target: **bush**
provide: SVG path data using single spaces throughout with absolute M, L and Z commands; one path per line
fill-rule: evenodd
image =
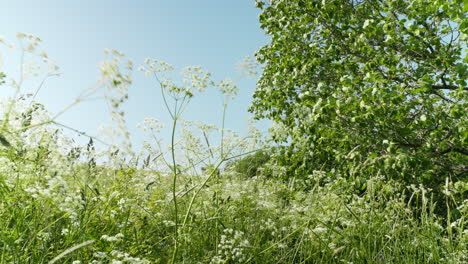
M 228 169 L 232 170 L 237 173 L 244 175 L 247 177 L 251 178 L 255 176 L 263 175 L 266 176 L 263 172 L 267 163 L 270 159 L 270 154 L 263 150 L 254 152 L 254 154 L 248 155 L 240 159 L 234 161 L 226 165 Z

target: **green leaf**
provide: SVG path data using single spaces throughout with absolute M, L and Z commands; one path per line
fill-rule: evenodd
M 8 147 L 12 146 L 11 145 L 8 141 L 4 136 L 0 134 L 0 142 L 3 146 Z

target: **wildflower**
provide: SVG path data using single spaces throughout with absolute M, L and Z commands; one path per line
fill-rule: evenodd
M 114 236 L 110 236 L 106 235 L 101 236 L 101 240 L 104 240 L 110 242 L 118 242 L 122 240 L 123 237 L 124 239 L 124 235 L 120 233 L 119 233 Z
M 66 235 L 70 233 L 70 230 L 67 228 L 65 228 L 61 230 L 61 234 L 64 235 Z

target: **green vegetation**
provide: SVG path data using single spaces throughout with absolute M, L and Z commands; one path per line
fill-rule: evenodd
M 37 67 L 28 68 L 21 62 L 21 79 L 8 81 L 4 73 L 0 73 L 0 87 L 10 86 L 15 91 L 13 97 L 1 101 L 0 158 L 0 263 L 372 263 L 468 263 L 467 142 L 467 68 L 466 42 L 468 25 L 461 1 L 384 0 L 330 1 L 277 0 L 268 2 L 259 1 L 261 27 L 272 36 L 271 43 L 260 49 L 257 56 L 263 67 L 251 110 L 260 118 L 267 117 L 275 121 L 270 138 L 262 138 L 254 127 L 245 138 L 224 128 L 228 104 L 238 90 L 232 80 L 214 81 L 209 72 L 197 66 L 184 68 L 180 82 L 172 78 L 174 69 L 170 64 L 148 58 L 140 69 L 158 85 L 171 119 L 171 138 L 167 147 L 157 134 L 164 127 L 154 118 L 146 118 L 140 126 L 148 135 L 141 150 L 134 152 L 122 109 L 132 82 L 133 63 L 117 50 L 107 51 L 109 58 L 100 65 L 101 77 L 95 89 L 85 91 L 63 111 L 53 115 L 21 90 L 24 79 L 42 74 Z M 70 108 L 100 92 L 107 98 L 114 123 L 109 139 L 93 137 L 57 122 L 57 117 Z M 209 87 L 219 92 L 223 101 L 222 128 L 183 118 L 184 111 L 192 98 Z M 21 58 L 38 59 L 50 69 L 44 79 L 58 75 L 56 66 L 45 54 L 37 52 L 40 40 L 32 35 L 19 34 Z M 90 138 L 88 144 L 80 145 L 64 134 L 67 129 Z M 244 71 L 251 74 L 256 63 L 247 60 Z
M 277 126 L 274 139 L 278 142 L 289 142 L 284 148 L 289 160 L 294 164 L 285 177 L 305 177 L 307 173 L 318 168 L 329 171 L 333 168 L 354 178 L 358 181 L 380 173 L 386 177 L 401 180 L 408 184 L 423 184 L 439 190 L 447 178 L 455 181 L 466 180 L 468 159 L 467 81 L 468 73 L 466 46 L 468 23 L 460 1 L 380 1 L 374 0 L 352 1 L 310 1 L 294 0 L 286 1 L 257 2 L 263 11 L 260 17 L 261 26 L 272 38 L 271 42 L 259 50 L 257 57 L 265 66 L 259 81 L 251 110 L 259 116 L 273 119 Z
M 270 155 L 263 150 L 259 150 L 252 154 L 235 161 L 227 163 L 227 169 L 231 170 L 240 174 L 248 177 L 263 176 L 268 176 L 267 171 L 268 173 L 268 164 L 267 164 L 270 159 Z

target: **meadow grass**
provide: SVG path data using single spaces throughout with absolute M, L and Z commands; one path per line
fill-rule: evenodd
M 445 226 L 443 219 L 433 213 L 435 204 L 430 201 L 430 194 L 421 189 L 418 198 L 422 206 L 415 208 L 408 205 L 404 195 L 396 193 L 383 195 L 379 190 L 370 190 L 361 195 L 354 194 L 345 179 L 325 185 L 315 185 L 307 191 L 275 180 L 259 177 L 247 178 L 242 175 L 226 171 L 207 183 L 192 204 L 193 186 L 200 187 L 206 176 L 180 175 L 179 182 L 188 183 L 177 186 L 176 192 L 179 203 L 179 219 L 184 219 L 187 208 L 191 206 L 187 219 L 178 229 L 178 248 L 175 263 L 463 263 L 466 259 L 466 230 L 460 224 L 449 227 Z M 8 167 L 9 173 L 2 172 L 1 227 L 0 231 L 1 263 L 169 263 L 173 256 L 175 222 L 172 195 L 172 175 L 129 168 L 116 168 L 64 162 L 62 169 L 58 172 L 46 166 L 38 175 L 42 163 L 57 159 L 56 153 L 33 160 L 17 160 Z M 370 183 L 379 188 L 394 184 L 375 177 Z M 8 162 L 4 156 L 1 163 Z M 59 255 L 61 260 L 53 261 Z

